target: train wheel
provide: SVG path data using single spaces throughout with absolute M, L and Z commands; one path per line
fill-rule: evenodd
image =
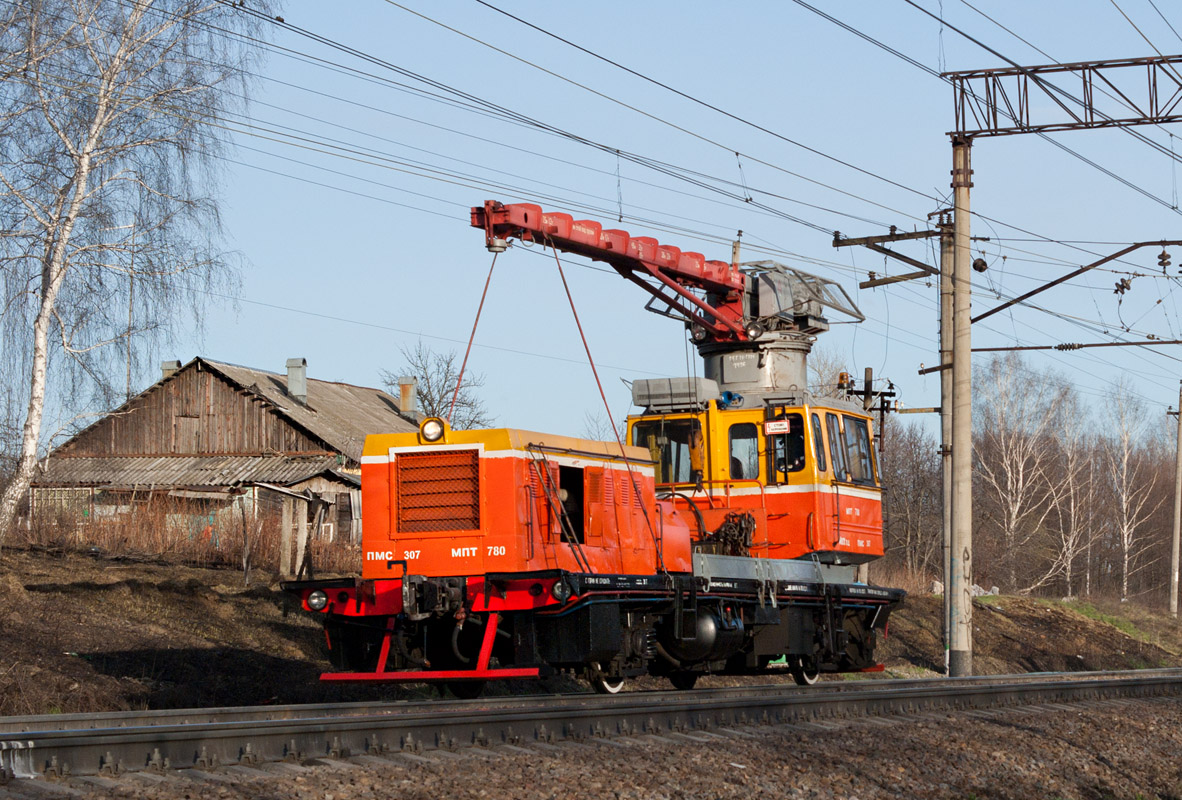
M 673 672 L 669 673 L 668 677 L 675 689 L 686 691 L 693 689 L 699 677 L 699 672 L 681 671 L 679 672 Z
M 587 671 L 587 676 L 591 685 L 596 692 L 602 694 L 617 694 L 622 690 L 624 683 L 624 678 L 620 677 L 613 679 L 608 677 L 604 672 L 598 662 L 593 662 L 589 667 Z
M 814 662 L 809 658 L 807 665 L 805 657 L 796 656 L 789 658 L 789 666 L 790 672 L 796 684 L 802 686 L 809 686 L 815 684 L 819 677 L 819 670 Z
M 446 688 L 457 698 L 467 700 L 479 697 L 486 685 L 486 681 L 480 680 L 466 680 L 462 681 L 452 681 L 445 684 Z

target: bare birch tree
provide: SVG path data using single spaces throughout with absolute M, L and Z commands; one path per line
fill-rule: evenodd
M 1091 542 L 1091 500 L 1094 494 L 1092 460 L 1096 451 L 1095 437 L 1088 433 L 1090 426 L 1081 423 L 1086 415 L 1077 393 L 1071 391 L 1065 395 L 1061 409 L 1061 414 L 1065 424 L 1059 426 L 1056 436 L 1057 456 L 1055 463 L 1055 475 L 1050 484 L 1055 523 L 1055 535 L 1053 541 L 1053 556 L 1040 577 L 1031 583 L 1029 589 L 1039 588 L 1061 574 L 1066 585 L 1066 594 L 1074 597 L 1075 577 L 1075 566 L 1079 558 L 1084 555 Z
M 461 361 L 456 351 L 436 352 L 419 340 L 413 348 L 403 347 L 400 351 L 406 364 L 397 373 L 383 370 L 379 373 L 383 383 L 391 393 L 398 396 L 398 377 L 411 376 L 418 378 L 417 401 L 423 414 L 447 419 L 451 413 L 449 424 L 456 429 L 486 428 L 494 423 L 477 390 L 484 385 L 484 376 L 471 370 L 470 365 L 460 378 Z M 459 381 L 460 388 L 457 396 L 456 389 Z M 451 408 L 455 396 L 455 408 Z
M 1148 545 L 1144 524 L 1157 508 L 1157 504 L 1150 502 L 1154 481 L 1153 471 L 1149 469 L 1140 451 L 1146 425 L 1144 407 L 1131 393 L 1127 382 L 1123 378 L 1114 384 L 1108 398 L 1108 415 L 1111 428 L 1107 443 L 1107 471 L 1114 498 L 1114 527 L 1121 558 L 1121 600 L 1127 600 L 1129 596 L 1129 580 L 1132 573 L 1145 566 L 1140 560 Z
M 13 523 L 18 504 L 34 476 L 47 410 L 67 416 L 78 408 L 109 406 L 122 392 L 137 346 L 199 317 L 206 298 L 198 292 L 232 273 L 228 257 L 219 249 L 217 208 L 212 196 L 224 134 L 216 125 L 222 113 L 245 95 L 244 68 L 251 52 L 228 32 L 253 24 L 243 12 L 216 0 L 25 0 L 5 5 L 0 33 L 0 278 L 3 282 L 2 328 L 4 380 L 18 380 L 25 388 L 18 455 L 11 480 L 0 498 L 0 544 Z
M 998 529 L 1008 589 L 1012 591 L 1030 590 L 1019 584 L 1018 565 L 1027 562 L 1028 544 L 1041 529 L 1052 508 L 1052 477 L 1048 472 L 1062 403 L 1067 390 L 1065 382 L 1050 374 L 1032 374 L 1023 360 L 1014 353 L 985 364 L 974 379 L 974 420 L 977 427 L 976 468 L 986 499 L 983 510 Z
M 942 532 L 940 456 L 935 438 L 917 422 L 901 422 L 888 417 L 887 445 L 881 459 L 880 471 L 887 490 L 883 499 L 884 534 L 887 538 L 888 559 L 896 563 L 901 555 L 903 566 L 911 576 L 925 576 L 942 573 Z

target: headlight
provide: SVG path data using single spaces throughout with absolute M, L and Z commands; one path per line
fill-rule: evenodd
M 307 597 L 306 602 L 308 607 L 314 611 L 321 611 L 325 609 L 328 603 L 328 596 L 323 590 L 313 590 Z
M 560 602 L 565 602 L 572 594 L 572 590 L 569 584 L 564 580 L 560 578 L 551 588 L 551 593 L 554 598 Z
M 423 439 L 428 442 L 435 442 L 439 440 L 443 437 L 445 430 L 444 422 L 438 418 L 429 418 L 424 420 L 420 427 L 420 432 Z

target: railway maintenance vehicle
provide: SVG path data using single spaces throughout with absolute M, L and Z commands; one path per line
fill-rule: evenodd
M 821 673 L 881 670 L 873 653 L 904 592 L 857 581 L 857 567 L 883 555 L 881 491 L 870 402 L 809 395 L 805 362 L 816 336 L 829 328 L 826 312 L 864 319 L 843 289 L 833 282 L 772 262 L 728 263 L 533 205 L 487 202 L 470 213 L 489 250 L 502 253 L 513 239 L 604 262 L 652 295 L 648 309 L 683 319 L 703 362 L 702 377 L 634 380 L 631 395 L 640 412 L 628 417 L 624 442 L 603 442 L 513 429 L 455 430 L 439 416 L 424 419 L 416 432 L 368 435 L 362 461 L 362 572 L 353 578 L 294 580 L 283 585 L 323 621 L 332 666 L 322 681 L 438 683 L 460 696 L 476 696 L 490 679 L 541 679 L 562 671 L 585 676 L 598 692 L 618 693 L 628 678 L 656 674 L 687 690 L 704 674 L 753 674 L 784 658 L 795 682 L 810 685 Z

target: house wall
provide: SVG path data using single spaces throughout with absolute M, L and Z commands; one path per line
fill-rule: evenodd
M 266 402 L 235 386 L 216 374 L 203 369 L 198 362 L 179 372 L 170 379 L 84 431 L 57 451 L 56 457 L 120 455 L 193 455 L 216 454 L 237 455 L 266 453 L 291 454 L 332 452 L 325 443 L 300 431 L 271 410 Z

